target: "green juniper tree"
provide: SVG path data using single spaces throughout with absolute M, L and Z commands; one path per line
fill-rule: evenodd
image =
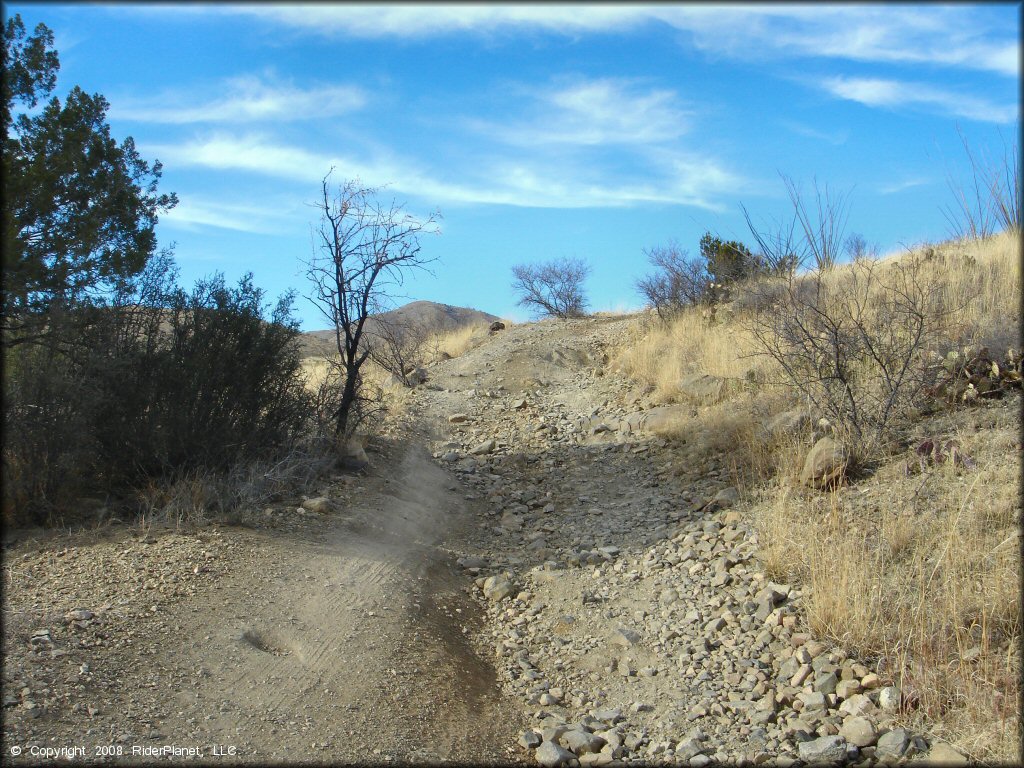
M 159 213 L 177 204 L 176 195 L 156 193 L 162 169 L 159 161 L 150 165 L 140 157 L 130 136 L 119 144 L 112 138 L 106 116 L 109 104 L 100 94 L 89 95 L 76 85 L 63 100 L 53 95 L 59 63 L 52 32 L 42 23 L 29 36 L 19 15 L 9 18 L 3 30 L 3 120 L 4 127 L 2 232 L 4 284 L 3 299 L 3 347 L 44 338 L 53 327 L 51 310 L 71 308 L 113 288 L 118 280 L 140 273 L 156 251 L 155 227 Z M 36 115 L 25 112 L 42 102 L 44 107 Z

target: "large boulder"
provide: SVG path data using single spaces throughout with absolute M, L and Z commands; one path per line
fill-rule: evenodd
M 831 437 L 826 436 L 818 440 L 811 449 L 806 458 L 800 476 L 801 482 L 814 487 L 823 488 L 833 484 L 842 477 L 847 467 L 850 457 L 849 452 L 843 443 Z
M 550 741 L 545 741 L 536 750 L 534 756 L 538 763 L 546 768 L 558 768 L 566 764 L 577 757 L 574 753 L 563 748 L 557 743 Z
M 683 377 L 677 384 L 677 389 L 680 395 L 691 402 L 707 404 L 717 402 L 727 393 L 727 383 L 725 379 L 704 373 L 695 373 Z

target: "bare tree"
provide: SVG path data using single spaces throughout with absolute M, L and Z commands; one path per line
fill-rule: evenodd
M 708 295 L 710 279 L 704 260 L 693 258 L 674 241 L 666 247 L 654 247 L 644 252 L 649 261 L 659 271 L 637 281 L 637 288 L 655 310 L 661 320 L 666 320 L 686 307 L 704 302 Z
M 536 265 L 517 265 L 512 268 L 514 279 L 512 288 L 520 297 L 518 305 L 533 308 L 541 314 L 564 319 L 583 316 L 587 302 L 583 292 L 583 284 L 592 269 L 581 259 L 563 258 Z
M 359 181 L 347 181 L 333 193 L 329 173 L 322 181 L 321 198 L 315 205 L 321 217 L 314 233 L 314 255 L 306 265 L 306 273 L 314 288 L 309 297 L 333 326 L 339 361 L 332 373 L 337 383 L 337 406 L 334 410 L 334 434 L 339 441 L 346 441 L 358 423 L 351 415 L 360 398 L 362 366 L 370 354 L 364 342 L 364 327 L 369 314 L 380 311 L 391 292 L 401 284 L 409 269 L 424 268 L 431 260 L 422 255 L 419 239 L 421 233 L 438 233 L 437 224 L 440 215 L 435 212 L 422 221 L 413 217 L 394 202 L 386 204 L 379 201 L 377 190 L 360 186 Z

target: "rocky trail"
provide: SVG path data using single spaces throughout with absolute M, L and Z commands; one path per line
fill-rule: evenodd
M 82 745 L 88 760 L 127 760 L 137 746 L 197 748 L 206 760 L 308 762 L 527 762 L 551 766 L 642 761 L 700 766 L 713 761 L 785 764 L 824 761 L 868 764 L 925 755 L 944 761 L 943 747 L 895 725 L 901 694 L 883 675 L 817 642 L 802 624 L 800 589 L 768 581 L 757 559 L 758 543 L 727 470 L 711 456 L 684 462 L 665 440 L 644 431 L 645 398 L 605 367 L 607 352 L 627 320 L 593 319 L 514 326 L 461 357 L 431 366 L 427 382 L 412 391 L 409 414 L 422 443 L 383 446 L 366 477 L 339 476 L 322 489 L 322 500 L 266 510 L 262 525 L 143 534 L 121 527 L 86 536 L 25 539 L 6 548 L 4 573 L 4 751 L 21 746 L 19 761 L 40 762 L 39 749 Z

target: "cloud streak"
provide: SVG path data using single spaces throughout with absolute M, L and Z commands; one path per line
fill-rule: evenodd
M 318 5 L 266 5 L 217 7 L 216 12 L 254 16 L 301 32 L 325 36 L 419 39 L 458 34 L 490 35 L 531 32 L 578 36 L 585 34 L 625 34 L 643 26 L 659 24 L 686 34 L 695 46 L 711 55 L 750 59 L 764 57 L 820 57 L 867 62 L 906 62 L 988 71 L 1011 77 L 1019 76 L 1020 43 L 1013 31 L 980 21 L 966 9 L 955 6 L 906 7 L 843 5 L 673 5 L 587 6 L 585 12 L 572 5 L 400 5 L 377 7 Z
M 283 222 L 288 218 L 288 213 L 279 207 L 272 208 L 210 200 L 200 196 L 182 195 L 177 206 L 160 216 L 160 222 L 188 229 L 195 229 L 199 227 L 210 227 L 257 234 L 275 234 L 284 230 Z
M 262 134 L 231 135 L 222 133 L 177 144 L 154 145 L 145 148 L 148 153 L 160 157 L 163 163 L 221 171 L 239 171 L 311 185 L 319 182 L 332 167 L 336 178 L 357 178 L 365 184 L 421 199 L 431 205 L 450 204 L 483 204 L 549 208 L 623 207 L 641 203 L 689 205 L 718 211 L 713 196 L 739 187 L 744 181 L 711 161 L 668 149 L 659 150 L 653 158 L 659 171 L 641 169 L 625 179 L 621 173 L 610 175 L 596 167 L 542 159 L 496 158 L 490 153 L 464 158 L 457 168 L 449 157 L 444 170 L 427 168 L 413 160 L 381 153 L 378 157 L 363 159 L 314 152 L 280 143 Z
M 167 93 L 155 98 L 141 100 L 126 98 L 116 100 L 110 111 L 111 117 L 139 122 L 148 122 L 172 124 L 249 122 L 260 121 L 289 121 L 331 117 L 356 111 L 363 108 L 368 100 L 361 88 L 347 85 L 324 85 L 308 88 L 298 88 L 289 84 L 275 83 L 253 76 L 243 76 L 227 80 L 220 88 L 225 94 L 196 104 L 193 94 Z
M 649 145 L 676 139 L 688 129 L 688 113 L 681 108 L 677 94 L 673 90 L 661 89 L 642 91 L 627 80 L 608 78 L 583 81 L 567 86 L 527 90 L 528 99 L 533 102 L 532 117 L 516 122 L 470 121 L 470 128 L 506 144 L 525 147 L 571 145 L 585 147 L 612 145 Z
M 908 107 L 920 107 L 957 117 L 986 122 L 1006 124 L 1015 121 L 1018 115 L 1018 107 L 1014 104 L 996 104 L 985 99 L 924 84 L 879 78 L 832 77 L 821 82 L 821 87 L 834 96 L 873 107 L 896 109 Z

